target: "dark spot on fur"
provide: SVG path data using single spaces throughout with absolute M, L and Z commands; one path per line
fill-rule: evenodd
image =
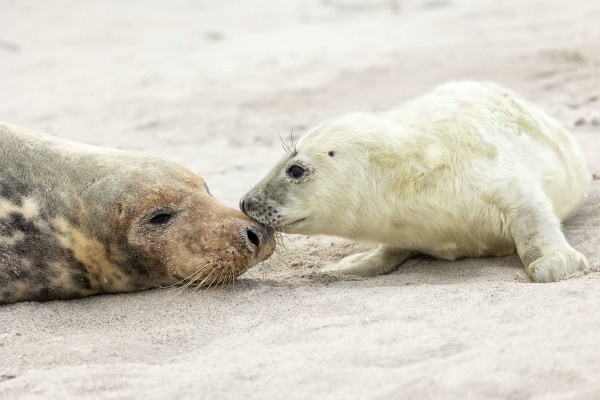
M 0 302 L 9 302 L 21 300 L 12 298 L 11 283 L 24 282 L 29 289 L 26 300 L 33 300 L 40 301 L 78 297 L 79 290 L 76 288 L 90 289 L 90 284 L 85 267 L 74 256 L 71 251 L 62 247 L 58 240 L 56 232 L 44 221 L 40 219 L 26 219 L 23 214 L 14 211 L 5 218 L 0 219 L 0 235 L 9 237 L 18 235 L 23 237 L 9 244 L 5 243 L 0 244 L 0 252 L 3 256 L 0 267 L 0 281 L 5 288 L 0 297 Z M 54 262 L 69 270 L 70 283 L 62 281 L 62 286 L 56 281 L 64 274 L 56 272 L 56 268 L 50 268 Z
M 21 207 L 23 203 L 23 199 L 30 194 L 31 188 L 24 183 L 18 180 L 10 178 L 8 182 L 0 181 L 0 198 L 5 199 L 14 204 L 18 207 Z
M 0 232 L 1 234 L 6 235 L 13 235 L 16 231 L 20 231 L 26 235 L 39 233 L 39 229 L 35 227 L 34 221 L 25 219 L 22 213 L 13 212 L 8 215 L 8 218 L 4 219 L 1 219 L 3 231 Z

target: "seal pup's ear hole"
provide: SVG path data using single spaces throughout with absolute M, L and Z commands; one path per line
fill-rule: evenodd
M 329 151 L 328 154 L 331 158 L 332 157 L 334 156 L 334 151 Z

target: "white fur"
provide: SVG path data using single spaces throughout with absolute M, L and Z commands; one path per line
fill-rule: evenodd
M 591 177 L 581 152 L 565 128 L 534 106 L 517 97 L 513 92 L 492 83 L 456 82 L 447 84 L 385 113 L 350 113 L 323 124 L 305 135 L 297 144 L 295 153 L 286 155 L 263 181 L 250 191 L 242 201 L 249 205 L 246 213 L 264 223 L 273 224 L 290 233 L 335 235 L 352 239 L 381 243 L 380 248 L 370 253 L 351 256 L 325 270 L 364 275 L 389 272 L 413 254 L 422 253 L 449 260 L 462 257 L 501 256 L 518 251 L 529 275 L 536 282 L 552 281 L 587 267 L 585 257 L 570 247 L 560 229 L 560 222 L 574 214 L 586 196 Z M 285 174 L 292 165 L 299 165 L 307 171 L 301 179 L 294 179 Z M 277 212 L 277 218 L 266 217 L 262 211 L 268 207 Z

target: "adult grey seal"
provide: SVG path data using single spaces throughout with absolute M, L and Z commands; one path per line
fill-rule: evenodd
M 76 298 L 100 293 L 125 292 L 179 283 L 207 285 L 230 281 L 255 264 L 269 257 L 274 249 L 273 237 L 269 229 L 241 213 L 220 203 L 211 196 L 203 179 L 177 164 L 140 152 L 130 152 L 79 144 L 6 124 L 0 122 L 0 304 L 17 302 Z
M 242 198 L 239 206 L 247 215 L 287 233 L 333 235 L 381 244 L 376 250 L 347 257 L 323 270 L 366 276 L 390 272 L 414 254 L 421 253 L 448 260 L 465 257 L 502 256 L 517 251 L 531 279 L 536 282 L 550 282 L 588 267 L 586 258 L 570 246 L 562 232 L 560 222 L 574 214 L 587 195 L 591 176 L 581 151 L 566 129 L 538 108 L 518 97 L 511 91 L 492 83 L 455 82 L 443 85 L 388 112 L 376 113 L 353 113 L 336 118 L 317 127 L 300 139 L 294 149 L 284 156 L 268 175 Z

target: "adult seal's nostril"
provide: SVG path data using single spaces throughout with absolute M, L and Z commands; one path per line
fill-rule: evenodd
M 257 247 L 261 246 L 260 245 L 260 240 L 259 235 L 255 232 L 253 228 L 249 227 L 246 230 L 247 235 L 248 239 L 251 243 Z

